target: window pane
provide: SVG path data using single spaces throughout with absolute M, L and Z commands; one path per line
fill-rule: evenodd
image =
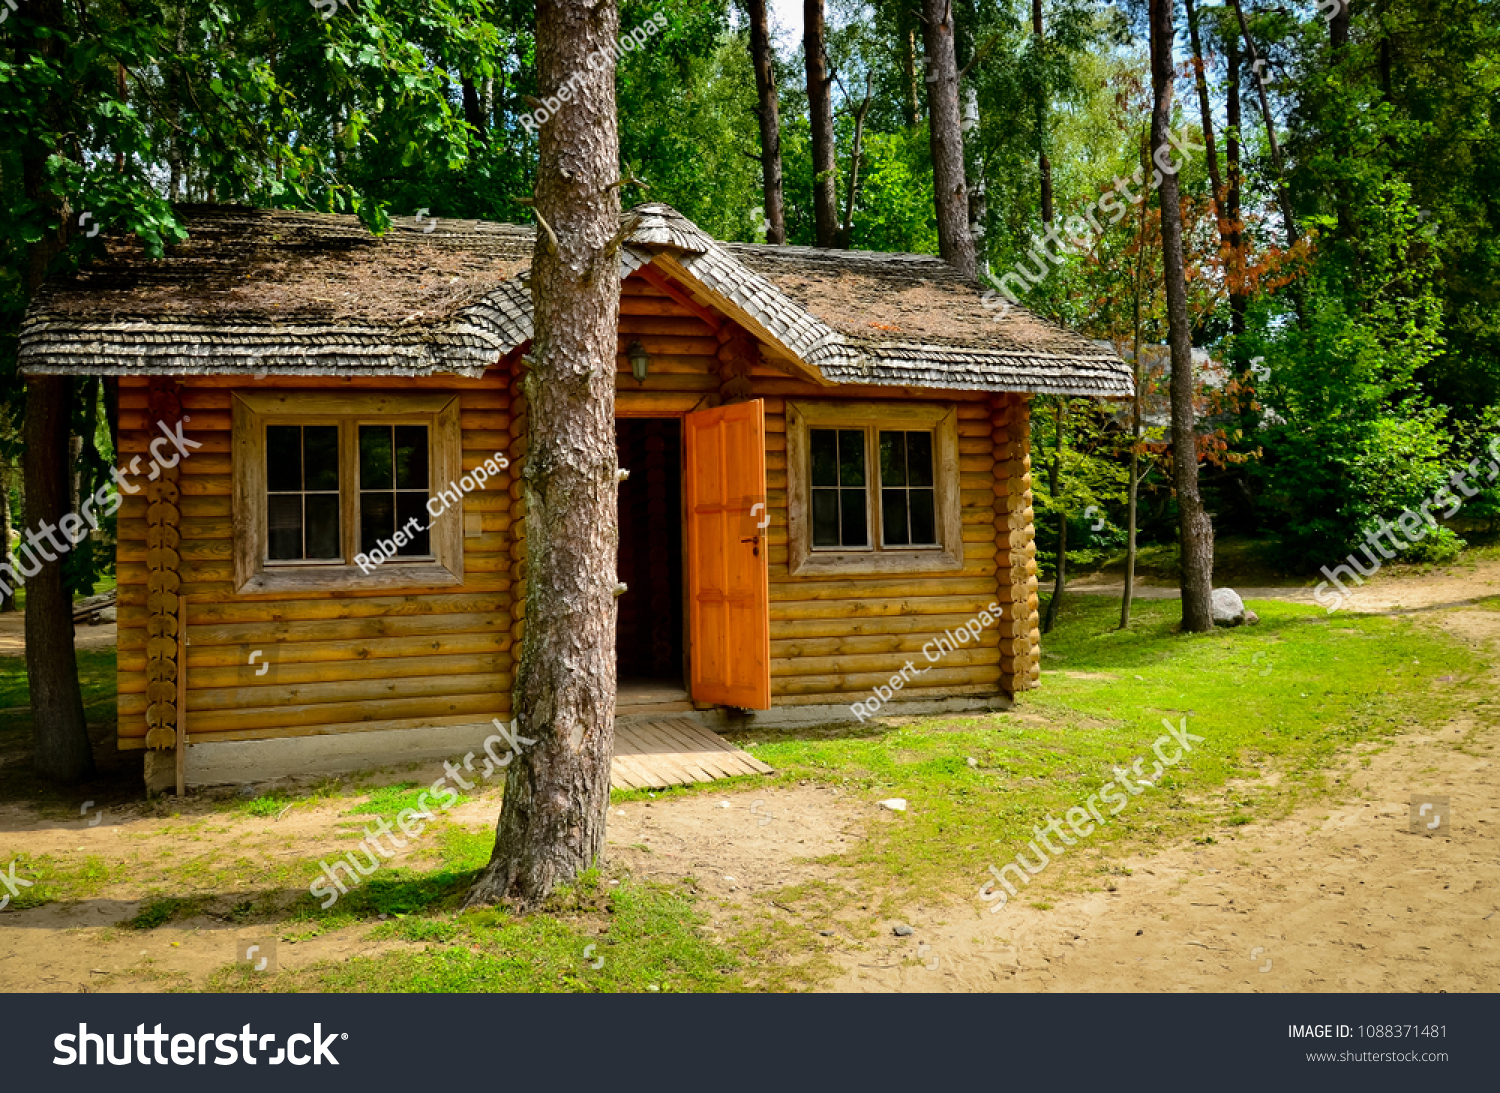
M 839 485 L 846 487 L 857 487 L 865 485 L 865 433 L 861 430 L 839 430 Z
M 360 453 L 360 487 L 363 490 L 392 488 L 392 427 L 362 425 L 359 429 Z
M 425 507 L 429 496 L 425 491 L 420 493 L 404 492 L 396 494 L 396 510 L 397 526 L 405 531 L 408 536 L 412 536 L 404 546 L 399 547 L 397 553 L 404 556 L 423 556 L 431 554 L 427 527 L 431 518 Z M 414 517 L 416 521 L 415 530 L 407 525 Z
M 267 470 L 268 489 L 272 492 L 297 491 L 301 489 L 301 439 L 299 426 L 273 425 L 266 428 Z
M 386 492 L 360 492 L 360 550 L 367 554 L 383 539 L 390 538 L 395 530 L 393 494 Z
M 310 559 L 342 559 L 339 530 L 339 495 L 335 493 L 307 494 L 305 500 L 306 526 L 306 557 Z
M 882 431 L 880 435 L 881 483 L 884 487 L 896 487 L 906 485 L 906 434 L 899 432 L 890 432 Z
M 811 468 L 811 485 L 815 487 L 838 485 L 837 433 L 833 430 L 810 430 Z
M 838 489 L 814 489 L 812 493 L 813 525 L 813 546 L 839 546 L 838 509 Z
M 911 527 L 911 543 L 925 545 L 938 543 L 935 524 L 934 490 L 914 488 L 908 491 Z
M 416 489 L 425 490 L 429 489 L 427 427 L 418 425 L 395 426 L 395 485 L 397 489 Z
M 269 496 L 268 515 L 269 532 L 268 537 L 268 559 L 273 560 L 292 560 L 302 558 L 302 496 L 298 494 L 283 494 Z
M 304 484 L 302 488 L 308 490 L 339 490 L 338 427 L 331 425 L 321 426 L 307 426 L 303 428 L 304 454 Z
M 930 487 L 934 485 L 933 464 L 932 434 L 923 432 L 910 432 L 905 434 L 907 453 L 908 484 L 912 486 Z
M 902 489 L 884 489 L 882 493 L 882 531 L 884 545 L 899 546 L 910 545 L 911 540 L 908 534 L 907 521 L 907 491 Z
M 841 544 L 846 547 L 865 547 L 869 545 L 866 509 L 866 495 L 863 489 L 844 489 L 839 491 L 841 502 L 842 525 Z

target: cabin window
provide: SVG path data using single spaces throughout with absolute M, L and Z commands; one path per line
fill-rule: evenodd
M 268 425 L 266 436 L 268 527 L 267 557 L 274 561 L 341 560 L 338 427 L 334 425 Z
M 962 535 L 957 460 L 956 408 L 949 404 L 801 403 L 788 405 L 787 430 L 789 531 L 789 570 L 792 575 L 834 570 L 855 573 L 949 570 L 962 567 Z
M 431 503 L 446 483 L 462 477 L 457 398 L 449 394 L 371 395 L 360 393 L 255 391 L 234 394 L 235 585 L 241 591 L 443 586 L 462 583 L 462 542 L 465 530 L 461 503 Z
M 407 529 L 406 542 L 396 546 L 396 558 L 428 556 L 431 518 L 427 508 L 430 497 L 429 464 L 429 428 L 424 425 L 359 424 L 358 429 L 359 455 L 359 538 L 361 552 L 368 554 L 383 540 L 392 540 L 398 529 Z

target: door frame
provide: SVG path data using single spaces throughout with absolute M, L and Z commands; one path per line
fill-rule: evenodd
M 683 609 L 680 621 L 680 637 L 683 653 L 680 667 L 682 672 L 681 685 L 691 698 L 691 655 L 690 583 L 688 561 L 686 520 L 687 516 L 685 444 L 685 417 L 691 411 L 687 409 L 662 411 L 654 410 L 622 411 L 617 395 L 615 420 L 644 420 L 655 419 L 676 421 L 679 429 L 678 460 L 677 472 L 679 496 L 679 548 L 681 567 L 681 585 L 680 592 Z M 713 705 L 694 701 L 694 705 L 706 709 L 712 709 Z M 617 498 L 617 526 L 618 522 L 618 502 Z

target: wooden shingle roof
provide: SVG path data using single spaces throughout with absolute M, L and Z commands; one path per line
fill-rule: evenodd
M 258 373 L 336 375 L 478 374 L 533 336 L 529 273 L 535 236 L 530 226 L 449 220 L 398 220 L 386 236 L 373 237 L 352 217 L 223 206 L 185 206 L 178 209 L 191 238 L 154 262 L 131 237 L 110 240 L 104 259 L 42 288 L 28 312 L 20 337 L 20 368 L 31 373 L 126 374 Z M 718 243 L 669 206 L 653 202 L 627 211 L 620 276 L 657 261 L 702 299 L 732 314 L 783 356 L 793 357 L 829 382 L 1115 397 L 1132 394 L 1129 368 L 1101 345 L 1016 307 L 999 316 L 981 305 L 981 289 L 932 256 Z

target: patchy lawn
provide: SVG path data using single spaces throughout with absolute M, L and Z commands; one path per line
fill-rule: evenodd
M 379 991 L 684 991 L 808 989 L 828 980 L 832 947 L 859 953 L 910 903 L 969 905 L 988 865 L 1009 861 L 1041 825 L 1097 792 L 1115 767 L 1146 757 L 1167 719 L 1204 740 L 1089 841 L 1122 854 L 1192 838 L 1205 845 L 1307 803 L 1351 792 L 1333 768 L 1337 757 L 1386 745 L 1393 734 L 1439 724 L 1459 706 L 1493 712 L 1494 692 L 1476 683 L 1485 655 L 1407 617 L 1373 617 L 1256 601 L 1260 625 L 1202 635 L 1176 634 L 1173 602 L 1139 602 L 1130 631 L 1114 631 L 1118 605 L 1112 598 L 1076 597 L 1045 644 L 1044 685 L 1009 712 L 969 717 L 889 718 L 876 723 L 738 736 L 778 774 L 662 793 L 614 795 L 610 861 L 543 913 L 519 919 L 502 910 L 460 913 L 457 906 L 491 851 L 499 788 L 482 788 L 326 911 L 308 891 L 323 862 L 352 850 L 375 818 L 395 815 L 426 778 L 406 770 L 340 778 L 245 796 L 221 790 L 182 801 L 140 802 L 138 784 L 107 778 L 89 793 L 110 794 L 110 824 L 83 831 L 74 797 L 30 788 L 21 762 L 30 723 L 13 708 L 25 694 L 20 661 L 0 661 L 0 691 L 13 705 L 0 715 L 0 784 L 25 792 L 30 818 L 0 830 L 0 859 L 35 881 L 6 912 L 19 968 L 42 945 L 61 989 L 76 962 L 96 989 Z M 270 977 L 236 969 L 228 956 L 232 938 L 248 932 L 282 942 L 281 972 Z M 812 828 L 762 825 L 789 802 L 822 811 L 826 838 L 802 840 Z M 90 710 L 113 691 L 113 657 L 83 654 Z M 1080 865 L 1067 858 L 1028 889 L 1027 899 L 1045 907 L 1047 889 L 1080 882 Z M 755 877 L 731 860 L 757 837 L 778 861 Z M 882 812 L 875 801 L 906 797 L 906 813 Z

